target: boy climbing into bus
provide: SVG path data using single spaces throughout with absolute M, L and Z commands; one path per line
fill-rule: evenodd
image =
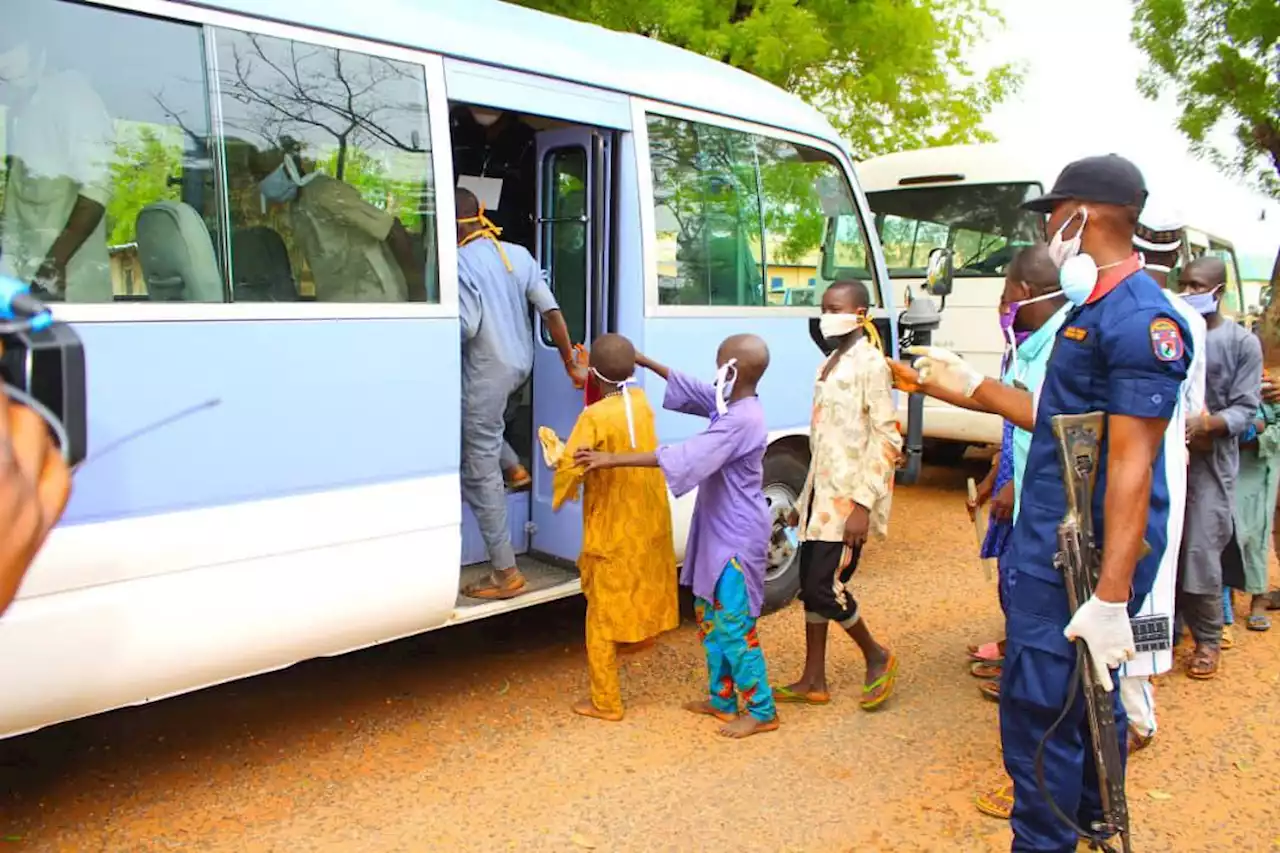
M 583 505 L 583 538 L 578 564 L 583 592 L 587 600 L 586 643 L 591 696 L 571 706 L 575 714 L 610 721 L 622 720 L 623 710 L 616 660 L 620 645 L 646 642 L 680 624 L 671 515 L 663 474 L 652 468 L 612 468 L 589 471 L 575 460 L 575 451 L 584 450 L 612 453 L 653 453 L 657 447 L 653 412 L 642 390 L 628 387 L 635 369 L 636 350 L 627 338 L 612 333 L 597 338 L 589 354 L 589 381 L 595 388 L 597 400 L 581 413 L 565 445 L 545 426 L 538 432 L 547 463 L 555 469 L 553 507 L 557 511 L 566 500 L 576 499 L 581 488 Z
M 698 488 L 680 583 L 693 588 L 698 625 L 709 669 L 709 698 L 686 704 L 687 710 L 712 716 L 726 724 L 719 731 L 727 737 L 740 738 L 778 729 L 776 709 L 755 627 L 762 608 L 768 543 L 773 525 L 762 490 L 763 462 L 767 440 L 764 414 L 756 388 L 769 363 L 769 351 L 764 341 L 756 335 L 745 334 L 728 337 L 717 351 L 717 377 L 713 386 L 637 355 L 636 362 L 667 380 L 664 408 L 709 419 L 706 429 L 681 444 L 660 446 L 655 452 L 614 453 L 586 448 L 576 450 L 574 460 L 589 470 L 634 467 L 660 468 L 673 494 L 680 496 Z M 739 714 L 739 697 L 746 713 Z
M 777 701 L 819 705 L 830 702 L 824 658 L 830 621 L 838 623 L 861 649 L 867 666 L 860 704 L 865 711 L 879 708 L 892 694 L 898 666 L 896 658 L 873 638 L 849 586 L 869 534 L 883 539 L 887 532 L 894 474 L 902 445 L 892 395 L 891 375 L 867 313 L 871 301 L 865 284 L 855 280 L 835 281 L 823 294 L 820 332 L 827 357 L 819 368 L 814 391 L 810 436 L 811 462 L 805 488 L 789 523 L 800 528 L 800 593 L 805 615 L 806 659 L 800 680 L 776 691 Z

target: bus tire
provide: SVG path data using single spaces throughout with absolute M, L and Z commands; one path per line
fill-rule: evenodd
M 770 613 L 787 606 L 797 597 L 800 587 L 799 564 L 799 549 L 791 547 L 785 533 L 786 520 L 792 509 L 796 507 L 808 473 L 806 461 L 787 449 L 779 448 L 768 451 L 764 463 L 764 492 L 773 520 L 765 582 L 763 612 Z

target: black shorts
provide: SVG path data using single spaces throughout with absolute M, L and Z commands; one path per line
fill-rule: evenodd
M 812 621 L 817 617 L 830 621 L 851 624 L 858 618 L 858 605 L 847 585 L 856 570 L 860 558 L 861 546 L 850 548 L 839 542 L 807 541 L 800 544 L 800 597 L 807 617 Z

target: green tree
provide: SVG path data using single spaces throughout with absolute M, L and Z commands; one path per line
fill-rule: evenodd
M 1280 200 L 1280 4 L 1275 0 L 1136 0 L 1132 39 L 1148 56 L 1149 67 L 1139 80 L 1140 89 L 1152 100 L 1168 90 L 1175 93 L 1180 111 L 1178 129 L 1189 139 L 1193 151 L 1234 177 L 1241 178 Z M 1268 367 L 1280 366 L 1280 300 L 1271 298 L 1260 326 Z M 1273 296 L 1280 287 L 1280 252 L 1273 267 L 1271 289 Z
M 180 200 L 179 185 L 169 183 L 169 179 L 181 177 L 183 170 L 183 153 L 181 144 L 170 133 L 168 139 L 154 125 L 139 124 L 123 127 L 111 164 L 112 193 L 105 212 L 108 245 L 120 245 L 136 241 L 136 217 L 146 205 L 163 200 Z
M 630 0 L 624 4 L 597 0 L 514 0 L 521 5 L 657 39 L 741 68 L 796 94 L 823 111 L 843 135 L 858 159 L 894 150 L 991 140 L 980 125 L 991 108 L 1010 94 L 1019 79 L 1015 68 L 1005 64 L 977 75 L 965 61 L 965 54 L 999 18 L 985 0 Z

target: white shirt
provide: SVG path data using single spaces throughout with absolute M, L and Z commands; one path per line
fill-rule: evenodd
M 0 226 L 0 272 L 30 283 L 65 226 L 80 195 L 106 208 L 111 196 L 111 163 L 114 155 L 115 131 L 111 117 L 83 74 L 76 71 L 63 71 L 41 77 L 27 102 L 16 109 L 11 121 L 8 153 L 11 159 Z M 104 216 L 68 262 L 66 301 L 109 302 L 113 298 Z
M 1181 385 L 1178 404 L 1166 430 L 1163 443 L 1164 457 L 1164 476 L 1169 492 L 1170 505 L 1166 527 L 1166 545 L 1151 591 L 1136 614 L 1140 617 L 1159 616 L 1167 620 L 1171 636 L 1176 589 L 1178 561 L 1181 547 L 1186 503 L 1188 454 L 1185 433 L 1187 419 L 1198 415 L 1204 408 L 1207 322 L 1180 297 L 1165 290 L 1172 311 L 1186 323 L 1191 333 L 1192 358 L 1186 378 Z M 1119 669 L 1122 677 L 1144 677 L 1166 672 L 1172 667 L 1172 650 L 1142 652 Z

